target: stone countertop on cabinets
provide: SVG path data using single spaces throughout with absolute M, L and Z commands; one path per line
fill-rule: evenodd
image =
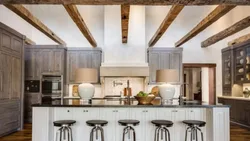
M 231 99 L 237 100 L 241 100 L 250 101 L 250 97 L 248 98 L 242 97 L 228 96 L 217 96 L 217 98 Z
M 156 107 L 161 108 L 159 107 L 168 108 L 207 108 L 222 107 L 226 107 L 230 108 L 230 106 L 226 105 L 213 105 L 206 103 L 181 103 L 177 102 L 172 104 L 162 104 L 160 100 L 158 99 L 154 100 L 151 105 L 139 105 L 137 101 L 132 101 L 130 104 L 123 100 L 116 100 L 98 99 L 94 99 L 93 101 L 92 99 L 92 103 L 88 104 L 81 102 L 81 100 L 63 100 L 62 104 L 60 101 L 54 103 L 46 104 L 34 104 L 31 106 L 36 107 L 118 107 L 125 108 L 123 107 L 131 108 L 129 107 L 146 108 Z

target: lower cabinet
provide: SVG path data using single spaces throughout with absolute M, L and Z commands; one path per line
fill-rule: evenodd
M 0 136 L 5 135 L 18 130 L 20 127 L 21 122 L 20 109 L 20 100 L 9 100 L 5 101 L 1 101 L 0 106 Z
M 32 123 L 32 106 L 30 105 L 35 104 L 42 102 L 41 101 L 41 97 L 39 93 L 25 93 L 24 96 L 25 94 L 24 102 L 25 100 L 24 105 L 24 122 L 27 123 Z
M 184 120 L 199 120 L 206 121 L 206 109 L 200 108 L 55 108 L 54 112 L 53 121 L 58 120 L 76 120 L 76 124 L 72 127 L 73 131 L 74 139 L 78 140 L 79 139 L 89 140 L 91 128 L 93 128 L 86 125 L 86 120 L 94 120 L 99 119 L 108 121 L 108 125 L 103 127 L 104 128 L 105 140 L 110 141 L 118 141 L 122 140 L 122 136 L 124 127 L 118 124 L 118 120 L 127 119 L 132 119 L 139 120 L 140 124 L 134 127 L 136 131 L 136 141 L 153 141 L 156 127 L 150 122 L 153 120 L 160 119 L 173 121 L 174 123 L 173 127 L 168 128 L 170 132 L 171 136 L 171 140 L 176 141 L 185 141 L 185 136 L 186 126 L 181 122 Z M 206 141 L 206 128 L 201 128 L 204 134 L 204 138 Z M 54 133 L 53 137 L 55 140 L 55 134 L 58 128 L 54 128 Z M 198 137 L 200 141 L 201 139 L 200 133 Z M 126 137 L 125 141 L 129 141 Z

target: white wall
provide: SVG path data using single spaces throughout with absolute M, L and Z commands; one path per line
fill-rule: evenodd
M 145 63 L 147 44 L 167 14 L 171 6 L 131 6 L 129 26 L 128 44 L 122 44 L 121 37 L 121 27 L 120 6 L 77 6 L 86 23 L 97 42 L 99 47 L 102 47 L 105 55 L 104 59 L 106 63 L 113 63 L 132 64 L 130 63 L 139 64 Z M 221 64 L 221 49 L 227 46 L 227 42 L 250 32 L 250 27 L 225 39 L 209 47 L 204 49 L 200 47 L 200 43 L 209 37 L 230 26 L 241 19 L 249 15 L 250 7 L 248 6 L 238 6 L 220 19 L 201 33 L 186 43 L 182 45 L 184 49 L 183 56 L 183 63 L 217 63 L 216 74 L 216 91 L 217 95 L 222 95 Z M 67 13 L 63 6 L 59 5 L 47 6 L 49 5 L 28 5 L 27 8 L 46 25 L 68 44 L 71 47 L 90 47 L 90 45 L 78 29 Z M 175 42 L 179 40 L 204 18 L 209 13 L 217 6 L 186 6 L 169 28 L 162 38 L 157 42 L 156 47 L 173 47 Z M 39 44 L 56 44 L 54 42 L 17 16 L 12 12 L 3 6 L 0 6 L 0 21 L 13 28 L 30 38 Z
M 115 5 L 113 6 L 105 6 L 105 14 L 104 18 L 105 22 L 104 31 L 104 45 L 103 49 L 104 53 L 104 61 L 106 65 L 110 65 L 114 64 L 125 65 L 137 64 L 138 65 L 145 64 L 146 54 L 145 25 L 145 7 L 143 6 L 131 6 L 130 10 L 129 25 L 128 37 L 128 41 L 127 45 L 122 43 L 121 20 L 121 12 L 120 6 Z

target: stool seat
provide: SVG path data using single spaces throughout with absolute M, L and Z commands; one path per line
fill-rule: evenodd
M 157 126 L 161 126 L 172 127 L 173 126 L 173 122 L 168 120 L 152 120 L 151 123 Z
M 89 120 L 85 122 L 87 123 L 87 125 L 92 126 L 101 125 L 99 126 L 104 126 L 109 123 L 107 122 L 109 121 L 103 120 Z
M 74 124 L 75 123 L 77 122 L 74 120 L 57 120 L 59 121 L 55 121 L 53 122 L 54 126 L 59 127 L 63 126 L 61 125 L 66 125 L 70 126 Z
M 195 125 L 200 127 L 204 127 L 206 124 L 206 122 L 197 120 L 184 120 L 183 123 L 188 125 L 189 126 L 194 126 Z
M 140 121 L 136 120 L 119 120 L 118 123 L 123 126 L 126 126 L 131 125 L 135 126 L 139 125 Z

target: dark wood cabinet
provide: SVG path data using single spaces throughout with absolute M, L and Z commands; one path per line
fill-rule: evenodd
M 149 48 L 148 51 L 148 59 L 150 75 L 149 82 L 151 83 L 155 83 L 156 81 L 156 70 L 163 69 L 177 69 L 179 72 L 179 81 L 182 82 L 182 67 L 183 69 L 182 62 L 182 53 L 183 49 L 181 48 L 159 48 L 155 47 L 153 48 Z
M 86 48 L 68 48 L 67 55 L 67 67 L 66 71 L 67 75 L 67 82 L 68 84 L 73 83 L 75 83 L 75 72 L 77 68 L 96 68 L 98 71 L 98 75 L 100 75 L 100 72 L 99 72 L 102 60 L 102 50 L 99 48 L 92 49 Z M 98 84 L 100 81 L 99 79 L 99 81 Z
M 64 65 L 65 67 L 65 59 L 66 49 L 61 46 L 57 46 L 49 45 L 51 46 L 43 45 L 27 45 L 25 48 L 25 71 L 26 69 L 25 75 L 25 79 L 28 80 L 40 80 L 41 74 L 51 74 L 64 75 L 65 70 Z
M 24 122 L 27 123 L 32 123 L 32 106 L 30 105 L 34 104 L 41 103 L 41 95 L 38 93 L 26 93 L 24 94 L 25 96 L 25 103 L 24 108 L 25 106 L 24 110 L 25 108 L 24 113 L 24 120 L 25 118 Z
M 250 128 L 250 101 L 242 100 L 232 99 L 222 98 L 218 98 L 218 102 L 224 104 L 224 105 L 228 105 L 232 106 L 230 108 L 230 120 L 234 122 L 239 123 L 241 125 L 243 125 Z
M 21 128 L 22 121 L 21 118 L 22 105 L 23 93 L 22 88 L 24 80 L 23 79 L 24 72 L 23 71 L 23 49 L 25 36 L 24 36 L 12 29 L 1 23 L 0 24 L 0 136 L 8 134 L 12 132 L 16 131 Z

